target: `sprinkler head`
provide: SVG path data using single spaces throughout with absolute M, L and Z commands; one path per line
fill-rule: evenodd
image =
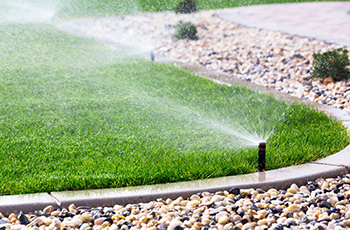
M 259 153 L 258 157 L 259 155 L 258 162 L 258 168 L 259 172 L 261 172 L 265 171 L 266 159 L 266 142 L 260 142 L 259 145 Z
M 154 61 L 155 60 L 155 56 L 153 52 L 154 51 L 151 51 L 150 56 L 151 61 Z

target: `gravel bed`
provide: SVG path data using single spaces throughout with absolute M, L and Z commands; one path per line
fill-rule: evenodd
M 350 174 L 338 178 L 318 179 L 314 181 L 310 181 L 304 186 L 299 187 L 293 183 L 287 190 L 279 190 L 272 188 L 266 191 L 259 189 L 247 189 L 243 190 L 234 187 L 228 191 L 221 191 L 214 193 L 205 192 L 193 195 L 187 199 L 180 197 L 174 200 L 168 199 L 160 199 L 146 203 L 130 204 L 124 206 L 116 204 L 112 207 L 77 207 L 73 204 L 66 209 L 56 210 L 51 206 L 31 213 L 13 213 L 6 217 L 0 213 L 0 230 L 12 229 L 17 230 L 26 229 L 37 230 L 52 229 L 107 230 L 137 230 L 141 229 L 162 230 L 182 230 L 186 229 L 201 230 L 244 230 L 253 229 L 257 230 L 264 229 L 278 230 L 287 229 L 339 229 L 350 228 Z
M 350 111 L 350 82 L 339 82 L 335 83 L 328 79 L 324 82 L 310 78 L 311 66 L 313 59 L 311 55 L 315 52 L 323 52 L 342 47 L 320 41 L 262 29 L 249 28 L 220 19 L 215 10 L 210 11 L 203 11 L 191 14 L 177 14 L 170 12 L 123 16 L 110 18 L 86 19 L 74 20 L 58 24 L 59 28 L 108 43 L 116 43 L 136 49 L 141 52 L 153 52 L 157 55 L 175 58 L 184 62 L 206 67 L 211 70 L 225 73 L 234 78 L 244 79 L 248 81 L 284 92 L 300 98 L 304 98 L 338 108 Z M 180 20 L 194 22 L 198 31 L 199 39 L 195 41 L 189 40 L 175 40 L 172 36 L 175 31 L 174 27 Z

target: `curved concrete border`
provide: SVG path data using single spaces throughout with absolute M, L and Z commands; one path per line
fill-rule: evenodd
M 293 183 L 300 185 L 304 184 L 310 180 L 314 180 L 321 177 L 336 177 L 350 172 L 350 145 L 343 150 L 335 154 L 320 160 L 311 163 L 263 172 L 242 175 L 192 181 L 122 188 L 56 192 L 9 196 L 0 196 L 0 212 L 7 215 L 21 211 L 28 212 L 42 209 L 48 205 L 52 205 L 56 208 L 66 208 L 73 203 L 77 206 L 86 205 L 93 207 L 104 206 L 112 206 L 116 204 L 122 204 L 146 202 L 160 198 L 176 198 L 180 196 L 185 198 L 195 193 L 206 191 L 213 192 L 223 190 L 228 190 L 233 187 L 240 187 L 241 189 L 258 188 L 267 189 L 273 187 L 281 189 L 287 188 Z M 209 71 L 205 68 L 182 63 L 175 60 L 167 59 L 160 57 L 155 57 L 156 60 L 162 62 L 170 62 L 193 71 L 200 75 L 214 80 L 224 84 L 239 84 L 264 93 L 273 94 L 276 98 L 293 102 L 297 101 L 305 103 L 317 108 L 325 113 L 338 119 L 344 123 L 349 129 L 350 125 L 350 115 L 343 111 L 306 100 L 301 99 L 239 79 L 233 79 L 227 75 Z M 109 44 L 116 46 L 120 47 L 120 44 Z

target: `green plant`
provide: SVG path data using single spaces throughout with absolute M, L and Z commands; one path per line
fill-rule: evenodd
M 196 4 L 197 6 L 196 0 L 181 0 L 176 6 L 174 10 L 177 13 L 189 13 L 196 12 Z
M 175 30 L 176 30 L 175 34 L 173 36 L 178 39 L 185 39 L 187 38 L 192 40 L 196 40 L 198 39 L 196 26 L 192 23 L 191 22 L 187 22 L 179 21 L 175 26 Z
M 324 79 L 330 77 L 335 81 L 340 81 L 345 80 L 350 78 L 350 72 L 347 68 L 350 64 L 348 56 L 348 50 L 341 48 L 339 48 L 332 51 L 328 51 L 323 53 L 314 53 L 313 56 L 314 60 L 312 66 L 312 73 L 311 77 Z

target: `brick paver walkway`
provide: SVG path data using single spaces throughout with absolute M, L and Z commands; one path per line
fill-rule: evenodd
M 220 17 L 226 20 L 251 27 L 262 28 L 318 39 L 345 46 L 350 47 L 350 1 L 346 2 L 327 2 L 305 3 L 278 4 L 242 7 L 220 10 L 218 13 Z

